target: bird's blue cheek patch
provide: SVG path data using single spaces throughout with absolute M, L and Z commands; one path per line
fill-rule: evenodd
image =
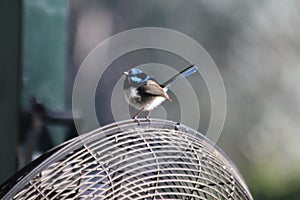
M 137 77 L 131 77 L 130 79 L 134 82 L 138 83 L 142 81 L 142 79 Z

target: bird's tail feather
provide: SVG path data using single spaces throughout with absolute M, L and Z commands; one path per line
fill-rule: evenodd
M 171 84 L 181 78 L 184 78 L 191 75 L 197 71 L 198 69 L 199 68 L 195 65 L 191 65 L 191 66 L 185 69 L 180 72 L 164 83 L 162 84 L 165 88 L 169 88 Z

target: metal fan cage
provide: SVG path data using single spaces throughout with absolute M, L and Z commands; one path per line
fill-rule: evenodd
M 199 133 L 187 127 L 171 121 L 152 119 L 151 124 L 143 121 L 140 126 L 130 120 L 115 123 L 83 135 L 69 141 L 50 151 L 29 165 L 1 186 L 0 197 L 6 199 L 43 199 L 47 200 L 54 199 L 135 199 L 218 199 L 252 199 L 250 192 L 235 166 L 221 150 Z

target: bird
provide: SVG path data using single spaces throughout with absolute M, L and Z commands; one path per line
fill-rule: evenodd
M 127 103 L 139 111 L 133 117 L 134 121 L 140 124 L 138 117 L 143 111 L 147 111 L 146 120 L 150 122 L 150 116 L 152 111 L 166 100 L 172 101 L 172 100 L 167 93 L 172 83 L 173 83 L 179 79 L 187 77 L 193 74 L 198 70 L 197 66 L 193 64 L 180 72 L 162 84 L 158 84 L 154 77 L 148 75 L 141 70 L 137 68 L 133 68 L 126 72 L 124 72 L 125 76 L 125 79 L 123 83 L 123 87 L 125 96 Z

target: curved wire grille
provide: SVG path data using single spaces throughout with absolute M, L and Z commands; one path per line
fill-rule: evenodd
M 135 199 L 184 199 L 188 200 L 195 199 L 252 199 L 245 183 L 235 167 L 222 151 L 197 132 L 187 127 L 169 121 L 153 119 L 150 125 L 144 122 L 139 126 L 131 121 L 125 121 L 109 125 L 79 137 L 69 142 L 45 160 L 40 163 L 25 176 L 15 181 L 15 185 L 4 195 L 5 199 L 115 199 Z

